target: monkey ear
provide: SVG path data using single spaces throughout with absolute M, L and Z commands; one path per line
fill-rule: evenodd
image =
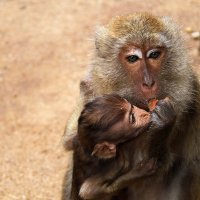
M 96 144 L 94 147 L 94 149 L 91 155 L 94 156 L 95 156 L 101 159 L 109 159 L 116 156 L 116 145 L 111 143 L 105 142 L 101 142 L 103 143 Z
M 103 26 L 100 26 L 96 28 L 95 41 L 95 45 L 97 54 L 99 57 L 106 58 L 107 55 L 108 57 L 108 53 L 112 51 L 112 47 L 116 38 L 112 37 L 109 33 L 108 28 L 107 28 Z

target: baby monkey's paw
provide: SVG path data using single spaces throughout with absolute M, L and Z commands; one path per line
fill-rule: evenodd
M 164 128 L 174 123 L 176 118 L 176 114 L 173 106 L 171 101 L 167 96 L 165 99 L 161 100 L 158 101 L 156 105 L 151 114 L 151 117 L 153 125 L 158 128 Z

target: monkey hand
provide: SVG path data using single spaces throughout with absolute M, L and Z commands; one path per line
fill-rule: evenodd
M 169 98 L 167 96 L 165 99 L 161 100 L 159 100 L 155 108 L 151 113 L 151 118 L 152 126 L 156 128 L 161 129 L 167 127 L 171 125 L 175 122 L 176 118 L 176 114 L 174 108 L 174 107 L 171 102 Z
M 81 198 L 82 199 L 86 200 L 99 199 L 103 199 L 105 195 L 112 193 L 115 189 L 107 185 L 107 183 L 102 182 L 102 181 L 101 177 L 95 176 L 93 177 L 91 177 L 85 180 L 81 186 L 79 191 L 79 195 Z

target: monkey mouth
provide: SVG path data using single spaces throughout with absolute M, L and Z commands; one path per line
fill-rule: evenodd
M 146 100 L 148 103 L 153 100 L 156 99 L 156 96 L 149 98 Z
M 147 98 L 139 96 L 135 96 L 135 95 L 130 98 L 132 99 L 128 98 L 126 99 L 133 105 L 137 106 L 139 108 L 144 110 L 148 112 L 150 111 L 149 108 L 149 102 L 155 99 L 158 99 L 157 95 L 152 95 L 152 96 Z
M 141 109 L 142 109 L 148 112 L 149 110 L 148 105 L 148 101 L 144 100 L 145 101 L 139 100 L 141 101 L 137 101 L 134 105 Z

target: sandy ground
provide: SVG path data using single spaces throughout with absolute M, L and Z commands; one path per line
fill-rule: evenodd
M 72 1 L 68 0 L 0 0 L 0 200 L 55 200 L 60 199 L 62 179 L 67 165 L 67 159 L 68 155 L 62 147 L 61 141 L 66 121 L 72 111 L 79 94 L 78 84 L 80 79 L 86 71 L 90 56 L 89 55 L 93 45 L 90 39 L 93 37 L 94 30 L 96 25 L 106 23 L 110 17 L 115 15 L 137 11 L 151 11 L 157 15 L 170 15 L 182 26 L 183 30 L 188 26 L 196 30 L 200 29 L 200 0 L 170 0 L 166 1 L 156 0 L 133 0 L 109 0 L 76 0 Z M 198 70 L 200 59 L 197 55 L 197 41 L 192 41 L 188 35 L 184 33 L 186 40 L 186 44 L 195 69 Z

